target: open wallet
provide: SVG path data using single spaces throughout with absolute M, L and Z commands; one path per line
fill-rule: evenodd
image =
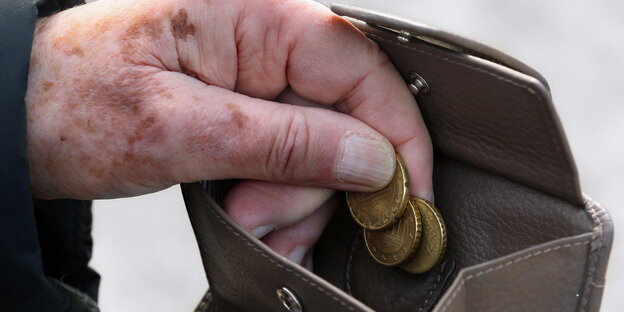
M 352 219 L 347 208 L 337 209 L 315 247 L 312 272 L 277 254 L 232 221 L 219 206 L 233 181 L 213 181 L 183 185 L 182 189 L 210 288 L 197 307 L 198 311 L 508 311 L 599 311 L 607 264 L 613 237 L 613 226 L 607 210 L 581 192 L 576 168 L 563 131 L 553 106 L 548 84 L 539 73 L 520 62 L 494 49 L 450 33 L 398 18 L 349 6 L 335 5 L 332 10 L 345 18 L 380 46 L 404 78 L 407 87 L 414 93 L 433 142 L 435 156 L 433 177 L 436 204 L 446 223 L 448 242 L 445 258 L 424 274 L 411 274 L 399 268 L 379 265 L 368 254 L 360 228 Z

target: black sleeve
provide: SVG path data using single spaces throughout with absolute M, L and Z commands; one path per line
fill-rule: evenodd
M 0 0 L 0 40 L 2 47 L 0 51 L 0 311 L 63 311 L 71 309 L 71 302 L 49 283 L 43 273 L 41 253 L 38 241 L 32 200 L 29 187 L 28 163 L 26 157 L 26 120 L 24 98 L 26 91 L 29 60 L 35 22 L 38 14 L 37 3 L 33 0 Z
M 38 13 L 39 17 L 43 17 L 51 15 L 55 13 L 84 3 L 84 0 L 49 0 L 43 1 L 39 4 L 38 9 Z

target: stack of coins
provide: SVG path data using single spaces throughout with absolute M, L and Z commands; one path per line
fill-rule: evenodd
M 346 198 L 351 214 L 356 222 L 364 229 L 363 233 L 368 251 L 375 260 L 381 264 L 388 266 L 398 266 L 411 273 L 424 273 L 431 269 L 445 254 L 447 236 L 444 222 L 439 212 L 433 204 L 423 199 L 409 196 L 409 183 L 407 171 L 401 156 L 397 154 L 397 163 L 394 177 L 387 186 L 376 192 L 365 193 L 357 192 L 346 192 Z

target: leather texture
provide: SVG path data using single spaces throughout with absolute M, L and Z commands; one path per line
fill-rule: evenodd
M 182 185 L 183 192 L 211 289 L 198 307 L 198 311 L 221 311 L 254 310 L 285 311 L 274 292 L 279 287 L 286 286 L 297 295 L 306 311 L 464 311 L 485 310 L 548 311 L 598 311 L 613 232 L 609 215 L 604 209 L 581 194 L 575 166 L 550 98 L 548 88 L 542 77 L 523 64 L 486 47 L 454 35 L 368 11 L 341 6 L 333 9 L 356 18 L 349 20 L 383 49 L 406 80 L 413 71 L 424 77 L 430 87 L 430 93 L 416 97 L 433 140 L 435 149 L 434 178 L 436 205 L 445 219 L 448 233 L 447 258 L 425 274 L 413 275 L 398 269 L 375 264 L 366 251 L 359 228 L 350 217 L 346 207 L 337 210 L 316 246 L 314 254 L 314 272 L 310 272 L 273 252 L 241 229 L 217 205 L 233 181 L 217 181 Z M 413 33 L 408 42 L 396 36 L 402 29 Z
M 579 204 L 583 203 L 576 168 L 558 118 L 554 109 L 548 87 L 534 77 L 490 61 L 428 43 L 414 37 L 407 43 L 397 39 L 397 33 L 358 20 L 350 19 L 353 24 L 379 45 L 407 81 L 411 72 L 415 72 L 425 79 L 430 88 L 429 94 L 416 97 L 437 151 L 478 167 L 489 170 Z M 341 6 L 341 12 L 360 16 L 365 14 L 355 9 L 347 10 Z M 384 24 L 389 26 L 398 21 L 386 16 Z M 418 26 L 412 26 L 409 32 L 418 37 Z M 396 27 L 405 27 L 404 22 Z
M 285 285 L 298 295 L 308 311 L 371 311 L 369 308 L 319 277 L 273 251 L 245 231 L 231 220 L 217 204 L 207 194 L 199 183 L 183 185 L 182 189 L 190 219 L 199 245 L 203 263 L 212 292 L 218 296 L 215 301 L 219 311 L 228 311 L 257 309 L 272 311 L 279 311 L 283 308 L 276 295 L 276 290 Z
M 445 219 L 448 235 L 446 260 L 452 260 L 458 269 L 472 266 L 564 237 L 595 232 L 596 223 L 587 210 L 558 198 L 444 156 L 439 156 L 435 159 L 434 172 L 434 185 L 436 197 L 436 205 Z M 315 273 L 361 300 L 373 309 L 387 311 L 418 311 L 420 306 L 425 306 L 432 301 L 427 290 L 443 288 L 454 275 L 449 278 L 439 272 L 441 264 L 424 275 L 409 275 L 398 269 L 376 265 L 367 253 L 365 246 L 358 241 L 359 235 L 356 224 L 351 219 L 345 205 L 343 210 L 338 210 L 326 229 L 315 250 Z M 392 285 L 405 288 L 407 292 L 400 300 L 388 300 L 399 293 Z M 586 270 L 584 266 L 579 266 L 578 271 Z
M 333 12 L 339 15 L 349 17 L 355 20 L 364 21 L 369 24 L 390 29 L 410 32 L 413 35 L 430 42 L 436 42 L 451 49 L 462 53 L 471 55 L 497 63 L 533 77 L 541 82 L 548 87 L 546 79 L 538 72 L 532 68 L 518 60 L 498 50 L 480 43 L 449 32 L 395 16 L 351 6 L 338 4 L 333 4 L 331 8 Z
M 451 282 L 450 278 L 455 271 L 455 263 L 453 259 L 448 259 L 441 264 L 424 274 L 417 275 L 407 274 L 399 268 L 382 266 L 378 264 L 370 257 L 364 243 L 361 229 L 352 219 L 345 204 L 343 209 L 338 209 L 316 245 L 314 256 L 315 273 L 361 301 L 375 310 L 398 311 L 429 311 L 435 303 L 435 298 L 439 297 L 445 284 Z
M 499 311 L 574 311 L 579 304 L 581 299 L 580 295 L 584 272 L 578 268 L 586 265 L 589 246 L 592 241 L 592 233 L 586 233 L 581 235 L 557 240 L 520 251 L 516 253 L 462 270 L 439 303 L 434 311 L 438 312 Z

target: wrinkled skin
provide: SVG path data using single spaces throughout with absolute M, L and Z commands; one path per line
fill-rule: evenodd
M 28 124 L 27 133 L 32 192 L 36 197 L 90 199 L 132 196 L 156 191 L 181 182 L 234 178 L 245 179 L 226 197 L 225 208 L 229 215 L 278 252 L 300 263 L 306 261 L 334 206 L 333 189 L 363 191 L 379 189 L 391 178 L 394 162 L 393 146 L 404 158 L 409 169 L 412 194 L 431 199 L 432 154 L 430 141 L 414 100 L 398 73 L 377 46 L 343 19 L 316 3 L 305 1 L 250 0 L 110 1 L 103 0 L 61 12 L 37 22 L 26 99 Z M 357 162 L 359 170 L 341 157 L 354 150 L 370 162 Z M 353 137 L 372 143 L 375 148 L 352 149 L 346 142 Z

